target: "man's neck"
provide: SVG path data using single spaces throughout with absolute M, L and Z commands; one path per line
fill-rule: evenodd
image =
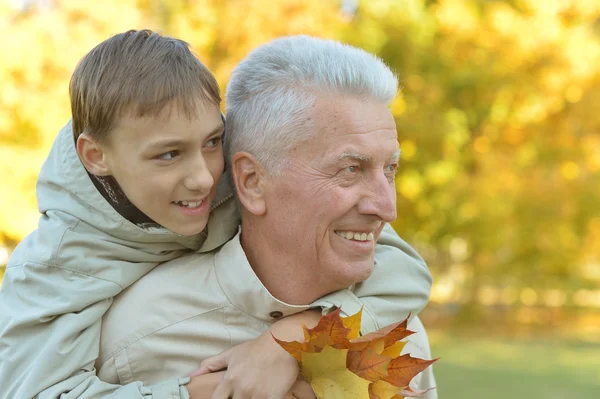
M 319 284 L 304 270 L 298 266 L 298 262 L 290 262 L 290 254 L 285 252 L 272 243 L 268 233 L 263 232 L 249 223 L 244 223 L 243 217 L 240 241 L 249 263 L 262 283 L 275 298 L 290 305 L 308 305 L 329 292 L 319 288 Z

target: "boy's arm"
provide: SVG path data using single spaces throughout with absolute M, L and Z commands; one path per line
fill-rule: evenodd
M 375 252 L 375 269 L 369 278 L 363 282 L 356 284 L 354 288 L 339 291 L 326 296 L 319 300 L 319 304 L 341 307 L 343 314 L 348 315 L 356 313 L 363 307 L 361 329 L 363 333 L 371 332 L 388 325 L 402 320 L 411 314 L 411 318 L 417 315 L 426 305 L 429 299 L 432 282 L 432 277 L 424 261 L 415 250 L 402 240 L 389 224 L 386 224 L 376 245 Z
M 363 307 L 361 329 L 363 333 L 370 332 L 403 319 L 412 314 L 411 325 L 417 324 L 422 326 L 416 315 L 427 305 L 432 281 L 431 276 L 423 259 L 405 242 L 396 233 L 390 226 L 386 225 L 377 243 L 375 257 L 376 266 L 368 280 L 355 286 L 352 290 L 347 289 L 325 296 L 314 303 L 324 308 L 341 307 L 345 314 L 354 314 Z M 309 310 L 285 318 L 273 324 L 269 330 L 256 339 L 237 346 L 218 355 L 205 360 L 196 374 L 200 374 L 229 368 L 219 389 L 227 394 L 237 392 L 244 387 L 250 393 L 264 392 L 264 387 L 269 386 L 272 390 L 285 391 L 298 372 L 297 366 L 291 357 L 280 348 L 271 337 L 271 333 L 283 340 L 303 340 L 302 324 L 312 327 L 317 324 L 321 315 L 319 310 Z M 422 344 L 422 351 L 413 355 L 429 355 L 429 347 L 426 335 L 415 338 Z M 433 380 L 431 369 L 421 374 L 429 376 L 422 381 L 429 388 L 427 384 Z M 247 370 L 254 370 L 251 376 Z M 275 372 L 279 377 L 272 378 Z
M 146 386 L 138 382 L 122 386 L 105 383 L 97 377 L 94 364 L 99 352 L 100 333 L 102 316 L 111 304 L 113 297 L 122 289 L 110 281 L 61 268 L 26 263 L 7 267 L 0 293 L 0 382 L 0 398 L 5 399 L 40 397 L 45 398 L 130 398 L 134 399 L 189 398 L 185 385 L 189 378 L 176 379 L 152 386 Z
M 302 341 L 304 337 L 302 326 L 313 327 L 317 324 L 321 317 L 321 310 L 311 309 L 284 318 L 272 324 L 268 330 L 255 339 L 247 341 L 202 362 L 199 370 L 192 374 L 192 378 L 227 369 L 222 378 L 219 382 L 213 397 L 218 399 L 232 397 L 248 398 L 252 397 L 263 398 L 280 398 L 290 390 L 294 391 L 294 384 L 298 377 L 299 369 L 297 361 L 278 345 L 271 335 L 283 340 L 290 341 L 296 340 Z M 304 398 L 313 398 L 312 389 L 308 393 L 299 388 L 295 397 Z

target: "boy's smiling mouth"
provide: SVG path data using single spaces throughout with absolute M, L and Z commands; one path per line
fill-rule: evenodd
M 206 199 L 207 198 L 197 201 L 174 201 L 173 203 L 177 205 L 185 208 L 194 209 L 200 207 Z

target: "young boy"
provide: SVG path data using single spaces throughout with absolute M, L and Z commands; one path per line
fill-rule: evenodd
M 113 297 L 158 265 L 191 251 L 206 252 L 218 248 L 237 232 L 238 218 L 232 193 L 225 180 L 218 184 L 223 168 L 221 141 L 224 127 L 219 107 L 220 97 L 216 80 L 190 51 L 185 42 L 144 30 L 119 34 L 100 44 L 81 60 L 71 80 L 72 123 L 61 130 L 39 176 L 37 194 L 41 216 L 38 229 L 20 243 L 9 261 L 0 294 L 0 398 L 27 398 L 37 396 L 48 398 L 187 398 L 186 377 L 148 387 L 139 382 L 121 386 L 104 383 L 97 378 L 94 365 L 98 352 L 102 316 L 111 305 Z M 421 260 L 400 240 L 390 239 L 384 260 L 378 258 L 378 267 L 390 268 L 390 278 L 395 276 L 397 262 L 407 263 L 413 274 L 421 276 L 421 286 L 413 292 L 381 293 L 398 308 L 398 321 L 411 311 L 415 314 L 426 304 L 430 281 Z M 371 325 L 378 326 L 375 315 Z

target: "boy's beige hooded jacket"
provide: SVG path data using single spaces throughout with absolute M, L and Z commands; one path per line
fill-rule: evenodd
M 150 386 L 137 382 L 122 386 L 105 383 L 97 378 L 94 364 L 98 356 L 102 316 L 111 305 L 113 298 L 160 263 L 174 259 L 192 251 L 207 252 L 218 248 L 235 235 L 239 220 L 231 190 L 222 178 L 208 223 L 208 232 L 188 239 L 161 228 L 143 229 L 122 218 L 96 189 L 76 153 L 70 122 L 61 130 L 41 171 L 37 185 L 38 208 L 42 215 L 37 229 L 20 243 L 10 258 L 0 292 L 0 399 L 45 398 L 187 398 L 186 376 Z M 362 286 L 368 286 L 367 294 L 375 297 L 376 310 L 362 316 L 365 328 L 372 330 L 403 318 L 409 311 L 416 315 L 427 303 L 431 285 L 431 276 L 419 255 L 394 234 L 384 234 L 378 243 L 389 247 L 376 258 L 379 270 L 386 269 L 386 278 L 370 279 Z

